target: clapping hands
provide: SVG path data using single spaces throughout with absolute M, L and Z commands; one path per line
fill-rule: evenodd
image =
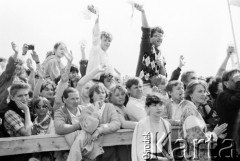
M 227 129 L 228 124 L 224 123 L 219 126 L 217 124 L 213 131 L 217 136 L 222 136 L 226 134 L 223 134 Z

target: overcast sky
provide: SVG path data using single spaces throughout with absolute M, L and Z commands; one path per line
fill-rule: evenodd
M 54 44 L 59 41 L 66 42 L 68 49 L 72 49 L 74 56 L 74 63 L 78 64 L 81 58 L 80 51 L 80 41 L 87 40 L 87 54 L 91 46 L 91 33 L 95 18 L 93 15 L 90 20 L 84 19 L 82 12 L 88 3 L 93 3 L 100 9 L 100 26 L 102 30 L 106 30 L 112 33 L 114 38 L 108 52 L 112 63 L 121 73 L 131 75 L 135 74 L 136 67 L 139 51 L 141 35 L 141 14 L 136 10 L 131 18 L 132 9 L 126 0 L 97 0 L 93 1 L 81 0 L 20 0 L 1 0 L 0 3 L 0 56 L 8 58 L 12 53 L 10 42 L 14 40 L 21 49 L 23 43 L 34 44 L 37 52 L 40 56 L 42 62 L 45 58 L 46 52 L 52 50 Z M 204 76 L 215 75 L 219 66 L 225 57 L 228 44 L 233 44 L 233 40 L 227 3 L 227 0 L 144 0 L 144 6 L 150 26 L 161 26 L 165 32 L 165 36 L 161 48 L 162 52 L 166 58 L 168 75 L 178 66 L 179 58 L 181 54 L 185 56 L 187 64 L 182 70 L 187 70 L 191 69 Z M 236 37 L 238 44 L 240 48 L 240 7 L 231 7 Z

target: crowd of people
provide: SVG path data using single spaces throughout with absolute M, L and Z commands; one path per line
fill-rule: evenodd
M 53 46 L 53 50 L 48 52 L 44 61 L 40 61 L 37 51 L 24 44 L 22 50 L 22 56 L 31 50 L 31 58 L 24 62 L 19 58 L 20 52 L 15 42 L 10 43 L 15 54 L 8 59 L 1 58 L 0 75 L 0 110 L 1 124 L 0 133 L 1 137 L 11 137 L 55 134 L 64 135 L 67 143 L 71 146 L 69 151 L 46 152 L 0 157 L 5 160 L 54 161 L 74 161 L 85 160 L 108 161 L 131 161 L 180 160 L 238 160 L 238 153 L 240 153 L 239 125 L 240 117 L 240 69 L 226 70 L 227 62 L 234 50 L 233 46 L 228 48 L 226 57 L 215 76 L 206 78 L 198 76 L 194 70 L 181 73 L 184 65 L 184 57 L 180 55 L 179 66 L 169 76 L 166 72 L 166 62 L 160 49 L 164 32 L 161 27 L 149 27 L 144 8 L 136 3 L 134 7 L 142 14 L 142 35 L 136 75 L 123 80 L 120 74 L 109 61 L 107 52 L 114 37 L 106 31 L 100 31 L 99 24 L 99 14 L 93 5 L 88 6 L 89 11 L 97 15 L 93 30 L 92 45 L 88 61 L 85 55 L 85 46 L 81 45 L 82 58 L 79 62 L 79 66 L 72 63 L 73 59 L 72 53 L 63 42 L 58 42 Z M 109 133 L 113 133 L 120 129 L 134 129 L 132 144 L 107 147 L 101 147 L 101 136 Z M 171 142 L 171 126 L 179 126 L 177 142 Z M 65 67 L 62 62 L 64 57 L 68 61 Z M 23 66 L 26 62 L 27 69 Z

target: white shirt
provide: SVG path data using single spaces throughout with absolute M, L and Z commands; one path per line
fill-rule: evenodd
M 130 97 L 125 109 L 127 114 L 129 117 L 131 121 L 138 121 L 147 116 L 145 109 L 145 101 L 142 99 L 138 99 L 131 97 Z
M 107 53 L 101 49 L 100 45 L 96 45 L 98 46 L 92 46 L 89 57 L 89 59 L 87 67 L 86 74 L 87 74 L 93 70 L 100 65 L 106 65 L 108 68 L 109 64 L 109 60 L 108 60 L 109 58 Z
M 71 111 L 70 111 L 67 109 L 70 115 L 72 124 L 76 124 L 79 123 L 79 117 L 81 114 L 79 108 L 77 108 L 77 112 L 76 115 L 72 114 Z
M 99 108 L 97 112 L 100 118 L 102 118 L 103 111 L 104 111 L 106 103 L 105 105 L 105 103 L 100 107 Z
M 100 65 L 106 65 L 108 68 L 109 64 L 109 59 L 108 54 L 104 51 L 102 50 L 101 45 L 99 24 L 98 23 L 94 25 L 93 31 L 92 46 L 90 51 L 88 63 L 86 71 L 86 75 L 87 74 L 93 70 Z M 99 79 L 100 78 L 100 74 L 99 74 L 94 77 L 95 79 Z
M 181 116 L 184 109 L 182 106 L 182 102 L 184 101 L 182 101 L 178 104 L 176 104 L 176 103 L 172 101 L 172 119 L 176 121 L 179 121 Z

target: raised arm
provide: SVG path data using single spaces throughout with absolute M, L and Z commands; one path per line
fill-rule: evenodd
M 72 64 L 73 58 L 71 50 L 69 53 L 67 49 L 66 50 L 65 48 L 64 55 L 68 62 L 65 68 L 61 70 L 61 78 L 60 82 L 59 82 L 56 90 L 55 101 L 54 100 L 53 110 L 54 112 L 63 104 L 62 99 L 61 100 L 64 91 L 68 86 L 68 85 L 70 70 Z
M 92 44 L 95 46 L 99 44 L 100 42 L 100 34 L 99 19 L 99 14 L 96 10 L 96 8 L 92 5 L 90 6 L 88 6 L 89 11 L 92 12 L 92 13 L 97 15 L 97 17 L 95 21 L 94 28 L 93 26 L 93 31 Z
M 86 72 L 88 61 L 86 58 L 85 52 L 86 44 L 82 42 L 81 45 L 81 52 L 82 58 L 79 63 L 80 65 L 80 72 L 82 77 L 86 75 Z
M 136 4 L 134 5 L 136 9 L 140 11 L 142 14 L 141 18 L 142 16 L 142 27 L 145 28 L 149 28 L 148 22 L 147 19 L 145 12 L 145 10 L 144 10 L 142 5 Z
M 86 83 L 94 78 L 94 76 L 105 71 L 106 70 L 106 66 L 98 66 L 98 67 L 91 71 L 91 72 L 87 74 L 83 77 L 82 76 L 82 80 L 81 78 L 78 83 L 77 88 L 79 88 L 86 84 Z
M 175 69 L 172 73 L 171 77 L 169 81 L 174 80 L 178 80 L 179 77 L 181 73 L 182 68 L 185 64 L 184 57 L 183 55 L 180 55 L 179 66 L 178 65 L 177 69 Z
M 217 75 L 216 73 L 216 77 L 222 77 L 223 74 L 226 69 L 227 64 L 230 57 L 234 51 L 234 47 L 233 46 L 229 46 L 227 50 L 227 55 L 221 65 L 219 69 L 218 70 Z
M 27 60 L 27 66 L 30 71 L 30 74 L 28 78 L 28 83 L 31 87 L 32 90 L 34 90 L 35 84 L 35 71 L 33 67 L 32 61 L 29 57 Z

